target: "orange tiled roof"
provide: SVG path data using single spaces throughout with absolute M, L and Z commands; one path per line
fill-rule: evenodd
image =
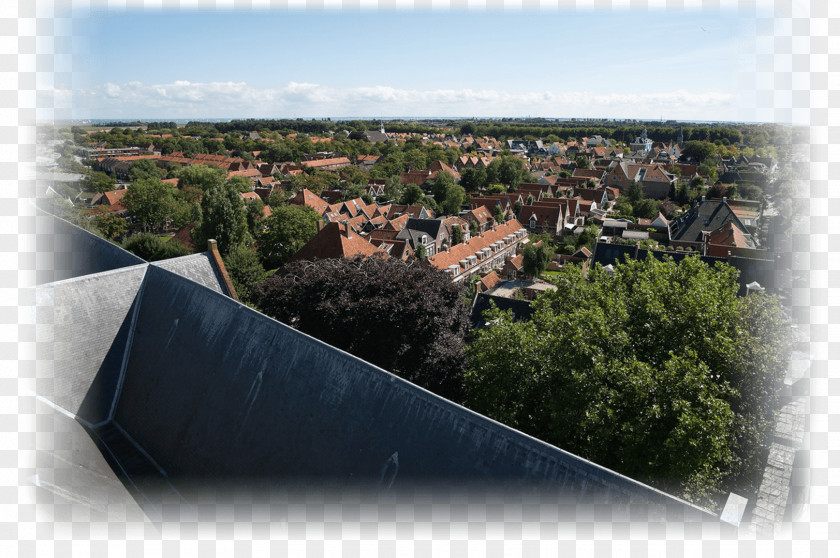
M 481 285 L 484 287 L 484 291 L 488 290 L 494 287 L 500 283 L 501 279 L 495 271 L 492 271 L 480 280 Z
M 505 237 L 518 231 L 523 228 L 519 221 L 512 219 L 511 220 L 497 226 L 493 229 L 486 231 L 480 236 L 473 237 L 464 243 L 458 244 L 450 248 L 448 252 L 440 252 L 428 258 L 428 262 L 438 269 L 444 270 L 448 269 L 450 265 L 460 265 L 460 261 L 474 255 L 476 251 L 489 247 L 494 243 L 505 239 Z
M 351 258 L 358 255 L 369 256 L 380 254 L 384 256 L 386 253 L 375 246 L 353 231 L 349 231 L 344 224 L 333 222 L 328 224 L 320 231 L 302 248 L 293 256 L 292 261 L 346 257 Z
M 300 166 L 307 166 L 305 167 L 315 168 L 334 165 L 345 164 L 350 164 L 350 160 L 346 157 L 339 157 L 337 158 L 332 158 L 309 161 L 302 161 Z

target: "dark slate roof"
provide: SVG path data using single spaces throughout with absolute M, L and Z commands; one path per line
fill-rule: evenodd
M 479 293 L 473 303 L 470 315 L 470 320 L 474 327 L 484 327 L 485 323 L 483 313 L 491 308 L 491 301 L 501 310 L 505 311 L 509 310 L 513 312 L 514 320 L 521 321 L 525 321 L 530 320 L 533 314 L 533 310 L 530 301 L 492 295 L 485 293 Z
M 422 234 L 426 234 L 430 240 L 437 240 L 442 228 L 444 228 L 443 221 L 438 219 L 427 219 L 409 218 L 404 229 L 400 233 L 396 238 L 406 238 L 411 234 L 412 239 L 419 238 Z
M 221 272 L 215 264 L 210 252 L 205 252 L 170 259 L 153 262 L 152 265 L 166 269 L 183 277 L 190 279 L 215 291 L 228 296 L 230 295 L 223 278 Z
M 145 263 L 141 258 L 102 238 L 48 213 L 38 210 L 36 214 L 36 249 L 39 255 L 36 272 L 36 284 L 43 284 L 75 277 L 132 266 Z
M 662 515 L 672 507 L 695 517 L 711 517 L 684 502 L 465 409 L 359 359 L 271 319 L 223 295 L 157 265 L 144 265 L 40 287 L 40 323 L 59 320 L 66 359 L 45 371 L 64 380 L 39 383 L 40 399 L 92 423 L 91 435 L 138 503 L 148 512 L 152 501 L 162 492 L 176 495 L 194 482 L 213 488 L 225 480 L 248 482 L 262 493 L 273 487 L 376 486 L 413 489 L 435 486 L 461 486 L 465 479 L 494 489 L 503 481 L 518 487 L 552 490 L 579 502 L 636 503 L 657 507 Z M 51 386 L 64 386 L 61 394 Z
M 703 200 L 686 213 L 671 222 L 671 239 L 677 241 L 702 242 L 703 238 L 702 231 L 714 231 L 730 222 L 734 223 L 742 232 L 748 235 L 749 232 L 728 204 L 721 200 Z
M 380 142 L 386 143 L 390 140 L 387 135 L 379 131 L 366 131 L 362 133 L 366 140 L 371 143 L 375 143 Z

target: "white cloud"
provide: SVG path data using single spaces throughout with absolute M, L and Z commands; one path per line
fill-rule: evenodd
M 85 102 L 89 114 L 80 116 L 97 118 L 122 117 L 150 118 L 277 117 L 410 116 L 514 116 L 641 118 L 664 118 L 686 120 L 738 120 L 736 96 L 731 92 L 678 90 L 638 94 L 577 91 L 538 91 L 519 93 L 498 90 L 448 89 L 413 90 L 381 85 L 345 89 L 291 81 L 279 88 L 256 88 L 244 82 L 210 82 L 198 83 L 179 80 L 166 84 L 147 84 L 132 82 L 121 85 L 110 83 L 77 93 Z

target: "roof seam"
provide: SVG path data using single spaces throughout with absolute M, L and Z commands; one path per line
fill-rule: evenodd
M 96 426 L 100 426 L 114 421 L 115 412 L 120 399 L 135 334 L 136 326 L 142 304 L 146 283 L 147 283 L 149 266 L 147 265 L 139 288 L 134 300 L 134 308 L 130 319 L 131 321 L 123 354 L 123 358 L 116 388 L 107 419 Z

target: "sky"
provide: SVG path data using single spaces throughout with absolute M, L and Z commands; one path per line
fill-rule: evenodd
M 622 10 L 573 11 L 389 11 L 173 11 L 165 9 L 153 11 L 95 11 L 79 23 L 87 43 L 83 60 L 75 59 L 73 68 L 84 67 L 84 79 L 74 78 L 72 105 L 75 118 L 156 119 L 206 118 L 443 117 L 479 117 L 614 118 L 700 120 L 740 120 L 742 97 L 739 86 L 747 72 L 744 53 L 749 51 L 749 23 L 726 11 Z

